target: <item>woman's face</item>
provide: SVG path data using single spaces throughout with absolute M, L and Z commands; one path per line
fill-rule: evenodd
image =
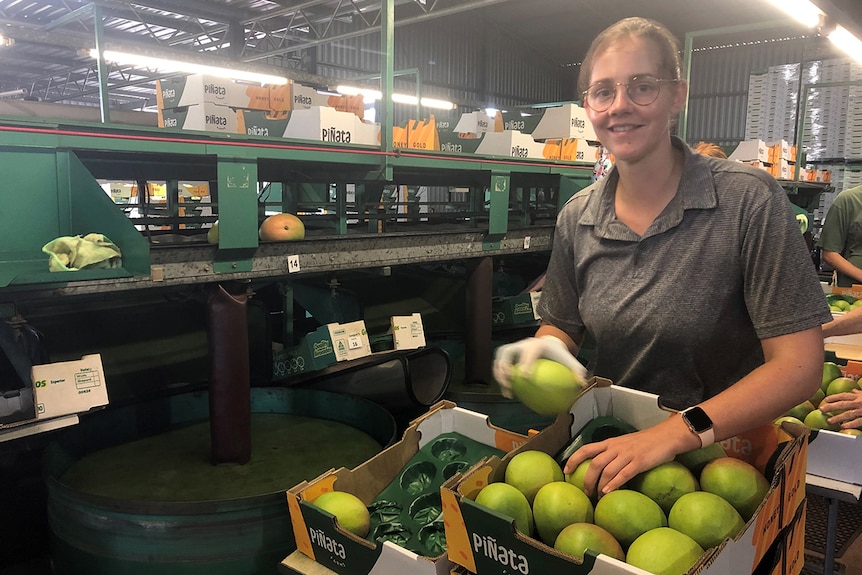
M 669 128 L 671 118 L 680 112 L 684 103 L 686 90 L 684 83 L 661 82 L 657 99 L 650 104 L 642 106 L 634 103 L 626 93 L 624 85 L 616 86 L 616 94 L 613 102 L 607 110 L 596 112 L 587 105 L 586 112 L 601 142 L 614 156 L 616 162 L 634 163 L 647 157 L 650 153 L 669 145 Z M 672 77 L 670 73 L 660 68 L 660 59 L 657 48 L 652 41 L 636 38 L 626 38 L 611 45 L 596 55 L 590 77 L 590 85 L 600 82 L 611 84 L 626 84 L 634 76 L 649 75 L 659 79 L 668 79 Z

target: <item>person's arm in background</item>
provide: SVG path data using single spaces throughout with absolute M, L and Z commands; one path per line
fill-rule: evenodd
M 862 333 L 862 308 L 856 308 L 837 317 L 834 317 L 832 321 L 823 325 L 822 328 L 824 338 L 829 337 Z
M 840 253 L 823 249 L 821 254 L 824 261 L 831 267 L 840 273 L 852 278 L 854 279 L 854 283 L 862 283 L 862 269 L 857 267 L 841 255 Z
M 833 416 L 828 418 L 827 421 L 832 424 L 840 424 L 842 429 L 862 429 L 862 388 L 844 393 L 839 393 L 827 396 L 823 399 L 818 407 L 824 414 L 835 413 Z

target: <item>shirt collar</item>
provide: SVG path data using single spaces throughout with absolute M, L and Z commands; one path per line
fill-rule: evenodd
M 648 230 L 644 237 L 665 231 L 681 222 L 685 209 L 711 209 L 717 207 L 717 199 L 713 174 L 709 164 L 709 159 L 693 151 L 676 136 L 671 136 L 673 147 L 683 150 L 685 160 L 683 172 L 676 196 Z M 587 204 L 578 221 L 582 225 L 596 226 L 597 230 L 601 236 L 610 238 L 619 235 L 613 231 L 618 226 L 625 227 L 614 219 L 614 198 L 619 175 L 614 165 L 605 177 L 598 181 L 588 199 Z

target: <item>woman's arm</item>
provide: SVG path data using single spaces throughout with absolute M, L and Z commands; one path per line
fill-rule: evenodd
M 765 363 L 721 393 L 699 404 L 713 422 L 716 441 L 721 441 L 773 420 L 795 405 L 812 396 L 822 382 L 823 346 L 821 328 L 815 327 L 801 332 L 762 340 Z M 571 473 L 579 463 L 588 458 L 593 458 L 584 480 L 584 485 L 597 485 L 604 494 L 620 487 L 639 473 L 671 460 L 678 454 L 699 448 L 700 440 L 676 414 L 648 429 L 587 445 L 575 452 L 565 465 L 565 473 Z

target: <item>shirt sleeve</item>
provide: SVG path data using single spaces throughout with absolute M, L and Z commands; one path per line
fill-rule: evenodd
M 828 211 L 822 227 L 818 244 L 823 250 L 840 253 L 843 253 L 847 236 L 848 224 L 847 218 L 848 212 L 844 200 L 839 193 L 833 202 Z
M 765 339 L 805 330 L 825 323 L 831 318 L 815 267 L 795 220 L 789 214 L 788 200 L 782 188 L 775 182 L 770 188 L 772 192 L 747 221 L 742 253 L 746 305 L 759 339 Z M 783 246 L 779 251 L 774 246 Z

